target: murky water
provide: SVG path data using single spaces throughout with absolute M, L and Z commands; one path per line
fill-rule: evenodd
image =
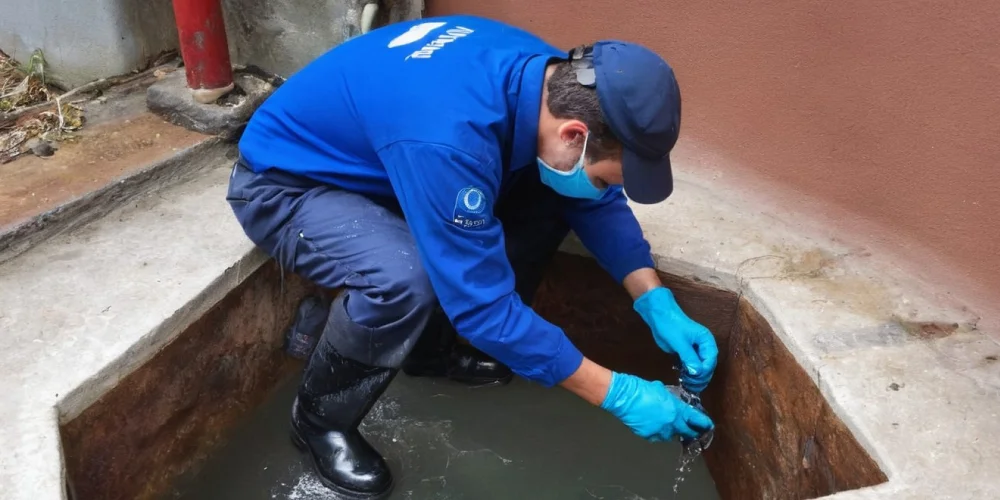
M 688 465 L 676 491 L 680 451 L 679 443 L 648 443 L 635 436 L 612 416 L 559 389 L 546 389 L 517 378 L 508 386 L 473 390 L 442 380 L 417 379 L 399 375 L 367 418 L 361 430 L 385 455 L 396 477 L 393 499 L 435 500 L 546 499 L 586 500 L 685 499 L 711 500 L 718 498 L 714 483 L 701 458 Z M 259 499 L 300 500 L 333 498 L 314 477 L 304 457 L 289 441 L 288 420 L 297 380 L 292 380 L 233 434 L 229 444 L 215 454 L 196 475 L 182 478 L 169 498 L 191 500 Z

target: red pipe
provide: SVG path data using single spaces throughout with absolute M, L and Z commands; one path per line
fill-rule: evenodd
M 220 89 L 230 86 L 233 82 L 232 69 L 229 56 L 229 50 L 220 0 L 172 0 L 179 37 L 181 53 L 185 66 L 188 87 L 195 90 L 202 89 Z

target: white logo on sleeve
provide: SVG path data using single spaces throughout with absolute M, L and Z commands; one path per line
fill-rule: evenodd
M 424 38 L 432 31 L 445 25 L 445 22 L 427 22 L 412 26 L 409 30 L 390 41 L 387 48 L 393 48 L 414 43 Z
M 485 203 L 482 191 L 476 188 L 468 188 L 463 191 L 462 202 L 464 209 L 470 213 L 480 213 L 483 211 Z
M 490 212 L 487 210 L 489 205 L 488 199 L 482 190 L 478 188 L 470 186 L 460 190 L 456 198 L 452 219 L 452 223 L 461 228 L 466 229 L 482 229 L 488 226 Z

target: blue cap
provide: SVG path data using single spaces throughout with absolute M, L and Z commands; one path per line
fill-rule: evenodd
M 595 86 L 601 108 L 610 129 L 623 144 L 624 150 L 622 159 L 625 194 L 635 202 L 643 204 L 659 203 L 669 197 L 673 188 L 672 169 L 669 154 L 678 139 L 681 117 L 681 100 L 679 88 L 672 69 L 665 60 L 651 50 L 637 44 L 613 40 L 605 40 L 594 44 L 592 54 Z M 578 59 L 586 56 L 573 54 Z

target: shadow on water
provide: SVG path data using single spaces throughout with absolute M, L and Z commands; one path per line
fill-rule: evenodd
M 688 466 L 676 494 L 674 490 L 681 449 L 678 443 L 647 443 L 608 414 L 559 389 L 547 389 L 516 378 L 508 387 L 471 389 L 444 381 L 411 378 L 400 374 L 364 422 L 361 430 L 386 457 L 397 479 L 392 499 L 553 499 L 582 500 L 687 499 L 710 500 L 719 498 L 713 481 L 701 458 Z M 180 479 L 165 498 L 190 500 L 255 499 L 301 500 L 335 498 L 319 483 L 288 436 L 288 416 L 298 380 L 294 377 L 231 434 L 228 442 L 196 472 Z

